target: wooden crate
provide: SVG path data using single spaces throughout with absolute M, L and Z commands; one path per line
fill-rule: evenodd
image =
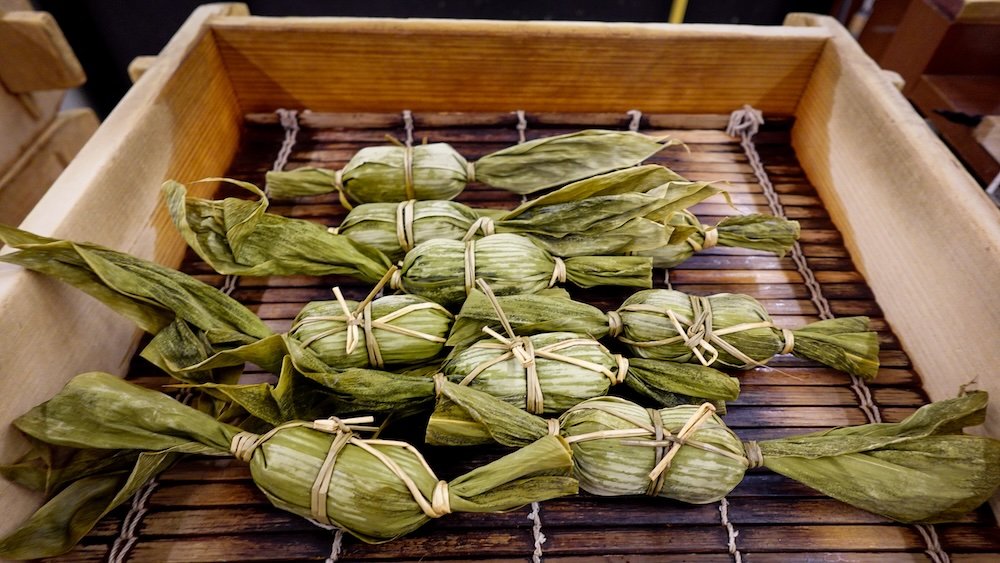
M 599 118 L 566 119 L 575 113 L 614 115 L 606 125 L 621 127 L 625 110 L 638 108 L 650 115 L 725 114 L 748 103 L 775 117 L 795 118 L 786 134 L 804 173 L 818 193 L 858 272 L 869 287 L 931 399 L 953 396 L 960 385 L 978 376 L 979 386 L 1000 395 L 1000 381 L 989 371 L 1000 359 L 1000 301 L 993 287 L 1000 276 L 1000 213 L 847 34 L 828 18 L 795 14 L 780 28 L 713 26 L 338 19 L 254 18 L 240 5 L 210 5 L 194 13 L 21 227 L 41 234 L 93 241 L 177 267 L 186 253 L 163 208 L 158 187 L 165 178 L 187 181 L 236 171 L 254 131 L 244 117 L 282 107 L 333 113 L 357 112 L 353 122 L 363 128 L 373 113 L 467 112 L 467 121 L 520 109 L 567 123 L 592 123 Z M 0 374 L 0 459 L 12 459 L 25 445 L 6 423 L 56 392 L 69 377 L 89 369 L 126 373 L 138 338 L 133 326 L 72 289 L 10 267 L 0 269 L 0 334 Z M 870 522 L 853 515 L 838 533 L 855 533 L 860 547 L 895 541 L 900 552 L 917 550 L 913 529 L 889 525 L 867 530 Z M 839 545 L 822 525 L 788 527 L 786 551 L 838 552 Z M 3 482 L 0 489 L 11 516 L 0 528 L 12 526 L 38 500 Z M 781 538 L 763 525 L 743 534 L 755 552 Z M 289 523 L 288 541 L 298 537 L 306 559 L 315 537 Z M 409 557 L 441 545 L 417 539 L 409 553 L 380 552 L 383 558 Z M 994 403 L 986 430 L 1000 437 L 1000 410 Z M 552 542 L 585 546 L 587 534 L 578 531 Z M 707 118 L 674 118 L 666 128 Z M 954 546 L 973 533 L 958 527 Z M 113 520 L 97 533 L 116 534 Z M 678 528 L 676 543 L 694 533 Z M 810 426 L 809 421 L 790 420 L 786 426 Z M 212 193 L 214 186 L 200 185 L 201 195 Z M 816 513 L 838 509 L 816 505 Z M 973 542 L 978 550 L 1000 550 Z

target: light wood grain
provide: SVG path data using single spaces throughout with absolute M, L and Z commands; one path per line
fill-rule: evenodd
M 828 33 L 822 30 L 699 25 L 619 24 L 334 18 L 253 18 L 227 18 L 211 24 L 243 108 L 249 112 L 273 111 L 277 107 L 331 111 L 513 111 L 610 112 L 638 108 L 645 112 L 680 113 L 726 113 L 749 102 L 771 113 L 792 114 L 813 66 Z
M 785 24 L 817 26 L 830 30 L 835 35 L 821 57 L 800 105 L 791 138 L 802 165 L 824 201 L 859 269 L 864 273 L 882 309 L 914 363 L 932 399 L 953 397 L 961 385 L 976 378 L 978 387 L 1000 397 L 1000 379 L 994 375 L 1000 359 L 1000 298 L 995 281 L 1000 278 L 1000 212 L 861 49 L 829 18 L 799 14 L 789 16 Z M 991 403 L 984 431 L 1000 437 L 1000 402 Z
M 0 224 L 19 224 L 96 130 L 100 123 L 93 111 L 87 107 L 60 113 L 54 121 L 4 174 L 0 174 Z
M 83 69 L 53 17 L 45 12 L 17 12 L 0 13 L 0 59 L 3 63 L 0 67 L 0 80 L 9 92 L 20 94 L 43 90 L 65 89 L 80 86 L 86 79 Z
M 184 248 L 160 203 L 159 186 L 164 179 L 174 177 L 184 181 L 224 172 L 238 142 L 241 113 L 204 22 L 219 14 L 247 13 L 244 5 L 223 4 L 200 7 L 159 55 L 164 59 L 136 84 L 22 224 L 23 228 L 43 235 L 92 241 L 165 263 L 178 264 Z M 83 371 L 102 370 L 122 374 L 130 358 L 136 336 L 134 326 L 76 290 L 13 267 L 0 268 L 0 333 L 5 336 L 0 356 L 0 459 L 10 460 L 25 446 L 8 423 L 29 408 L 53 395 L 72 376 Z M 38 500 L 5 482 L 0 482 L 0 497 L 5 499 L 6 517 L 0 520 L 0 534 L 22 519 Z

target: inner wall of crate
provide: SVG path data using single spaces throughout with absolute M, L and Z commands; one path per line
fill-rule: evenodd
M 613 561 L 654 561 L 670 555 L 689 561 L 732 561 L 734 546 L 745 561 L 823 561 L 860 560 L 927 561 L 926 542 L 915 527 L 902 525 L 851 507 L 763 469 L 752 470 L 726 500 L 726 521 L 718 503 L 696 506 L 661 499 L 580 497 L 543 502 L 540 511 L 541 530 L 535 531 L 528 507 L 503 514 L 454 514 L 432 522 L 408 537 L 374 546 L 316 527 L 304 520 L 271 507 L 251 481 L 246 465 L 234 460 L 188 458 L 162 475 L 144 504 L 124 505 L 102 521 L 65 560 L 103 560 L 114 546 L 135 538 L 129 557 L 134 561 L 297 560 L 529 560 L 540 531 L 544 558 L 550 562 L 597 556 Z M 789 218 L 801 222 L 801 247 L 835 315 L 869 315 L 880 337 L 882 369 L 870 389 L 885 421 L 898 421 L 928 401 L 919 377 L 885 321 L 863 277 L 855 269 L 838 233 L 788 144 L 791 120 L 770 120 L 754 141 Z M 778 356 L 769 367 L 740 372 L 741 396 L 729 405 L 725 420 L 744 440 L 760 440 L 867 422 L 847 375 L 789 356 Z M 769 212 L 760 186 L 738 141 L 723 132 L 728 115 L 645 115 L 640 124 L 645 134 L 668 134 L 684 142 L 687 148 L 671 148 L 650 159 L 692 179 L 719 182 L 730 192 L 734 208 L 717 196 L 691 209 L 709 225 L 731 214 Z M 794 262 L 761 252 L 717 247 L 701 252 L 668 274 L 672 288 L 701 295 L 725 292 L 747 293 L 760 300 L 779 326 L 795 328 L 820 318 Z M 359 148 L 407 137 L 400 114 L 304 114 L 286 169 L 310 166 L 341 168 Z M 340 286 L 349 299 L 361 299 L 370 288 L 347 277 L 240 278 L 232 295 L 255 310 L 276 331 L 287 331 L 295 314 L 309 301 L 330 299 L 332 286 Z M 519 141 L 514 114 L 416 114 L 414 118 L 413 141 L 449 142 L 471 160 Z M 274 114 L 248 114 L 241 145 L 228 176 L 263 186 L 265 172 L 273 167 L 286 133 Z M 989 508 L 981 508 L 954 524 L 935 526 L 943 549 L 956 561 L 988 561 L 1000 556 L 1000 532 Z M 527 140 L 591 127 L 626 128 L 631 118 L 617 114 L 527 114 Z M 336 226 L 346 214 L 335 195 L 272 202 L 270 212 Z M 421 447 L 442 478 L 450 479 L 501 454 L 498 448 L 453 449 Z M 510 208 L 521 202 L 519 196 L 473 184 L 456 199 L 473 207 Z M 617 307 L 630 292 L 622 288 L 570 289 L 573 296 L 607 310 Z M 190 252 L 181 269 L 219 288 L 225 280 Z M 170 381 L 139 359 L 129 373 L 132 380 L 156 389 Z M 404 423 L 389 433 L 420 444 L 420 423 Z M 247 197 L 239 189 L 223 186 L 217 196 Z M 662 269 L 654 272 L 655 287 L 667 287 Z M 257 381 L 270 376 L 251 371 L 247 376 Z

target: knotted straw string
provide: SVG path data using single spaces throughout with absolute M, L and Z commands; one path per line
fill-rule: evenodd
M 234 456 L 245 462 L 250 462 L 256 449 L 280 431 L 295 427 L 304 427 L 335 435 L 331 445 L 311 488 L 310 509 L 312 517 L 320 523 L 337 525 L 326 511 L 327 496 L 336 460 L 340 452 L 348 445 L 356 446 L 377 459 L 405 485 L 416 503 L 428 518 L 438 518 L 451 512 L 448 483 L 438 479 L 421 454 L 409 444 L 397 441 L 373 439 L 363 440 L 356 437 L 353 432 L 364 431 L 378 431 L 377 427 L 358 425 L 374 421 L 373 416 L 342 419 L 335 418 L 313 421 L 295 421 L 278 426 L 263 435 L 241 432 L 233 437 L 230 449 Z M 397 463 L 374 446 L 400 447 L 411 453 L 432 478 L 437 481 L 430 499 L 426 498 L 414 481 Z
M 719 238 L 719 233 L 716 226 L 712 226 L 702 225 L 704 241 L 700 243 L 692 237 L 689 237 L 686 241 L 689 246 L 691 246 L 694 251 L 697 252 L 717 246 Z
M 475 163 L 471 161 L 466 161 L 466 183 L 469 184 L 477 182 Z
M 396 206 L 396 230 L 397 240 L 404 251 L 408 252 L 415 246 L 414 231 L 414 222 L 415 206 L 416 200 L 412 199 L 408 199 L 407 201 L 401 202 Z
M 603 349 L 603 345 L 592 339 L 577 338 L 565 340 L 536 349 L 530 339 L 516 335 L 510 322 L 489 285 L 483 279 L 477 279 L 476 283 L 490 302 L 507 336 L 502 335 L 488 327 L 483 327 L 482 331 L 494 338 L 497 342 L 487 342 L 481 341 L 473 344 L 472 348 L 504 350 L 504 353 L 478 365 L 458 383 L 467 387 L 483 372 L 493 366 L 510 359 L 516 359 L 525 371 L 526 389 L 526 410 L 534 414 L 541 414 L 544 410 L 544 399 L 537 371 L 536 358 L 540 357 L 562 362 L 605 375 L 613 385 L 621 383 L 627 375 L 628 361 L 622 355 L 614 355 L 618 369 L 614 372 L 602 365 L 557 353 L 562 350 L 580 346 L 596 346 Z
M 557 283 L 562 284 L 566 282 L 567 271 L 565 263 L 561 258 L 553 256 L 554 263 L 552 276 L 549 282 L 549 287 L 554 287 Z
M 464 243 L 473 239 L 478 231 L 482 232 L 483 236 L 490 236 L 495 234 L 495 223 L 492 218 L 486 216 L 478 218 L 474 223 L 473 221 L 463 238 L 461 239 Z

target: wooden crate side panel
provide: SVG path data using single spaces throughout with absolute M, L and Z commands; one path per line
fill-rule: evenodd
M 163 51 L 157 63 L 128 94 L 21 225 L 26 230 L 45 235 L 94 242 L 168 264 L 179 264 L 184 248 L 160 202 L 159 186 L 163 179 L 174 177 L 185 180 L 224 173 L 235 151 L 242 117 L 210 35 L 203 30 L 204 22 L 213 15 L 247 11 L 242 5 L 211 5 L 198 9 Z M 12 460 L 25 444 L 9 424 L 13 418 L 55 394 L 72 375 L 94 369 L 124 374 L 137 336 L 133 325 L 75 289 L 3 264 L 0 268 L 0 328 L 4 344 L 0 349 L 0 460 Z M 0 536 L 33 509 L 38 499 L 5 481 L 0 481 L 0 497 L 4 498 L 8 517 L 0 519 Z
M 341 112 L 360 111 L 510 111 L 514 109 L 575 112 L 624 111 L 634 108 L 657 113 L 726 113 L 748 102 L 770 113 L 792 114 L 828 34 L 821 30 L 694 25 L 681 27 L 666 25 L 321 18 L 223 18 L 212 24 L 228 70 L 245 112 L 266 112 L 282 107 Z
M 857 266 L 863 272 L 885 314 L 922 377 L 927 392 L 935 400 L 956 396 L 961 385 L 976 378 L 977 386 L 1000 398 L 1000 379 L 994 374 L 1000 361 L 1000 297 L 995 287 L 1000 275 L 1000 213 L 967 172 L 846 33 L 829 18 L 793 14 L 786 24 L 822 26 L 836 35 L 822 55 L 800 105 L 792 138 L 799 158 L 841 232 Z M 990 405 L 985 430 L 991 435 L 1000 437 L 1000 401 Z

